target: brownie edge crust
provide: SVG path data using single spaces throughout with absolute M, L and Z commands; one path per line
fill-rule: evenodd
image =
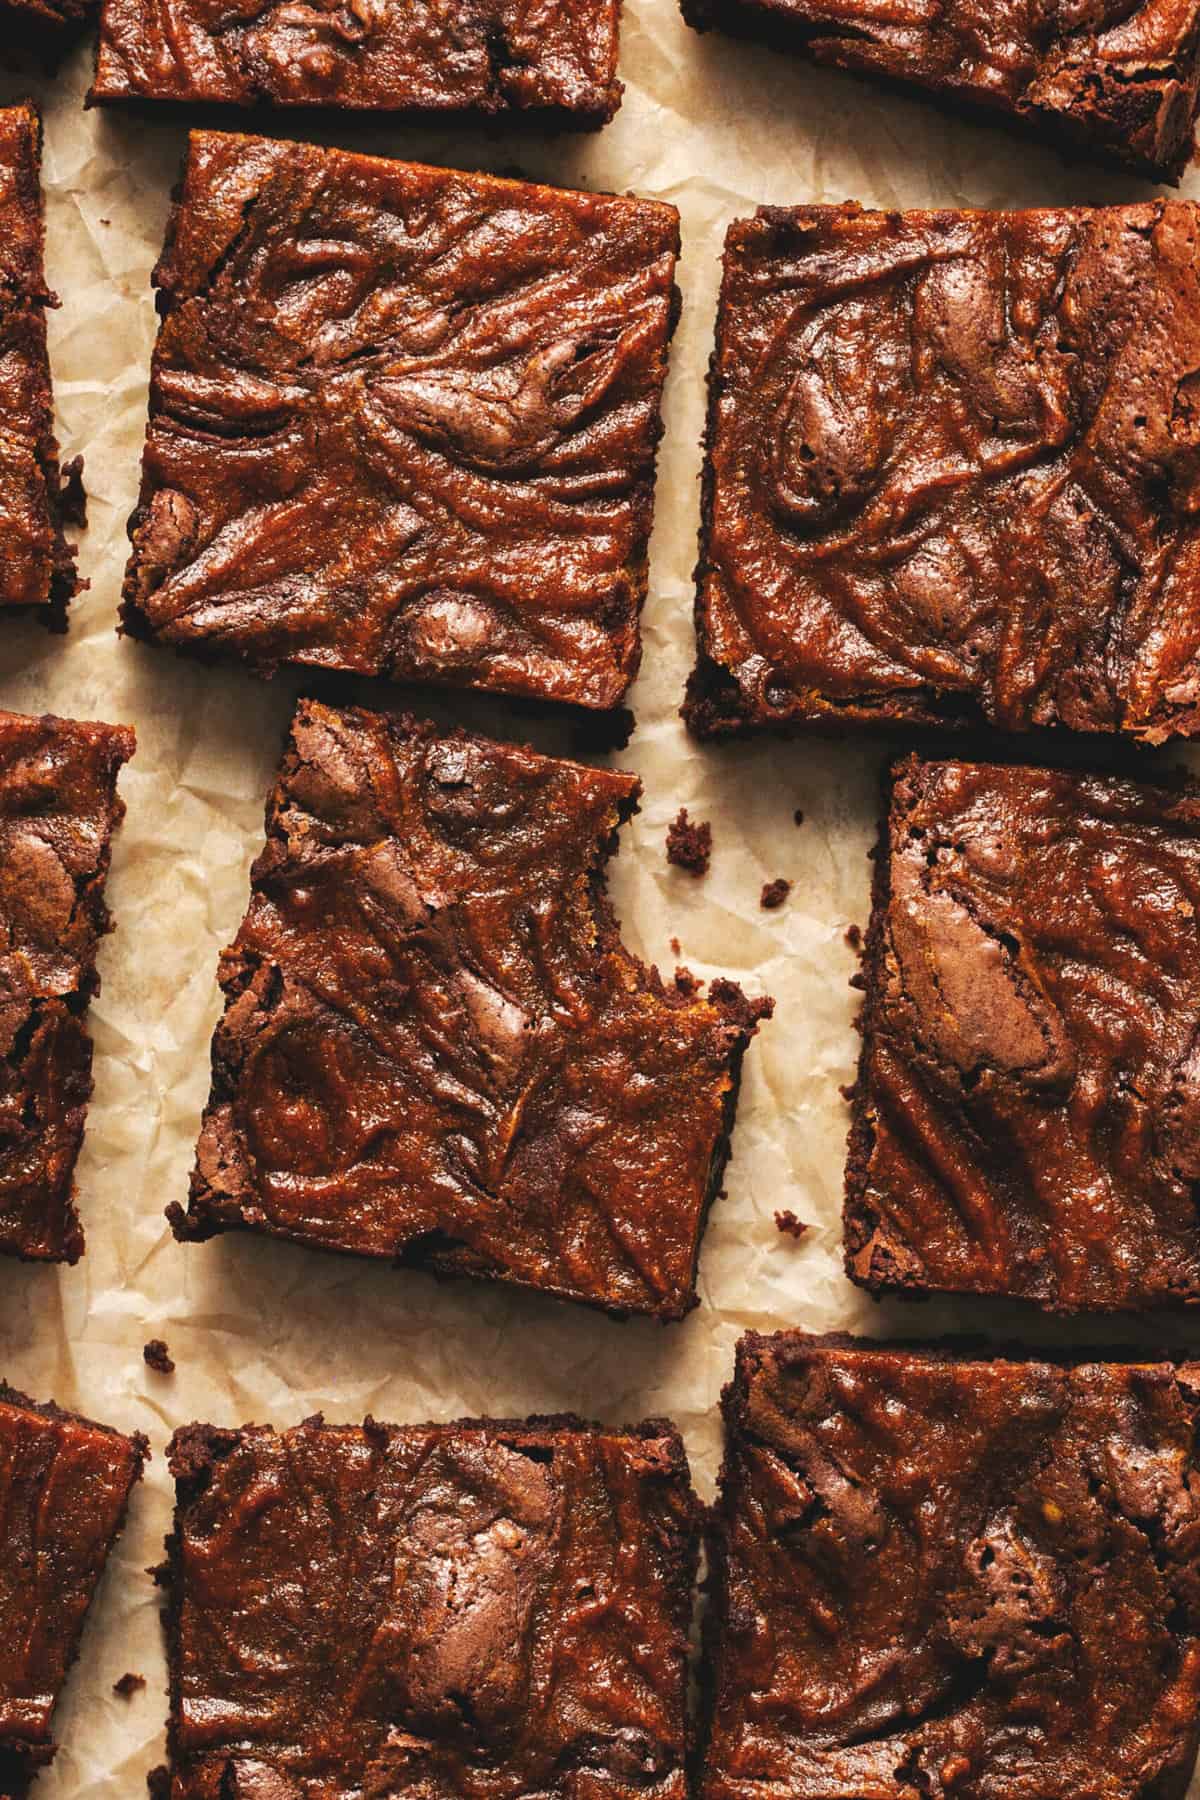
M 1200 1369 L 1163 1363 L 1014 1360 L 786 1331 L 743 1338 L 723 1403 L 727 1447 L 708 1548 L 713 1590 L 706 1626 L 701 1800 L 1001 1800 L 1183 1800 L 1200 1740 L 1200 1534 L 1195 1447 L 1200 1411 Z

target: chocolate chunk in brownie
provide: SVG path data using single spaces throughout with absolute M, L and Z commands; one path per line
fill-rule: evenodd
M 153 361 L 149 429 L 122 614 L 128 634 L 180 649 L 237 657 L 263 673 L 284 662 L 484 689 L 606 710 L 619 704 L 638 666 L 661 393 L 674 318 L 678 212 L 664 203 L 586 194 L 253 137 L 194 133 L 156 282 L 163 319 Z
M 134 733 L 130 728 L 0 712 L 0 1249 L 0 1253 L 40 1260 L 75 1262 L 83 1251 L 83 1236 L 74 1202 L 74 1174 L 91 1086 L 92 1045 L 85 1026 L 87 1006 L 99 985 L 94 962 L 98 940 L 111 926 L 103 897 L 113 833 L 125 811 L 115 791 L 119 770 L 135 749 Z
M 1200 787 L 1185 782 L 1170 790 L 1110 776 L 908 759 L 897 765 L 877 860 L 875 900 L 865 953 L 864 1037 L 851 1132 L 845 1211 L 847 1266 L 852 1277 L 873 1289 L 970 1291 L 1014 1295 L 1057 1309 L 1118 1309 L 1200 1300 L 1200 934 Z
M 197 1425 L 176 1434 L 170 1453 L 178 1496 L 168 1569 L 172 1800 L 356 1800 L 364 1794 L 411 1794 L 425 1800 L 512 1800 L 532 1795 L 684 1800 L 687 1651 L 699 1517 L 681 1439 L 664 1421 L 612 1432 L 564 1418 L 395 1427 L 368 1420 L 361 1429 L 310 1421 L 282 1434 L 257 1425 L 230 1432 Z
M 694 822 L 690 820 L 687 807 L 683 807 L 668 827 L 666 838 L 666 858 L 669 863 L 696 876 L 703 876 L 708 872 L 712 851 L 712 831 L 709 822 Z
M 140 1476 L 149 1448 L 140 1434 L 129 1437 L 53 1406 L 36 1403 L 0 1382 L 0 1794 L 20 1800 L 35 1772 L 53 1759 L 52 1713 L 75 1655 L 96 1584 L 124 1523 L 130 1492 Z
M 954 5 L 913 8 L 865 7 L 857 0 L 682 0 L 683 15 L 698 30 L 717 27 L 734 35 L 762 38 L 815 61 L 923 92 L 955 110 L 963 109 L 1170 182 L 1178 181 L 1192 155 L 1200 82 L 1200 0 L 1056 0 L 998 8 L 985 0 L 955 0 Z
M 1200 209 L 1162 200 L 1127 207 L 999 212 L 870 213 L 853 206 L 764 210 L 730 228 L 712 374 L 697 612 L 699 655 L 684 711 L 701 737 L 767 726 L 909 724 L 1124 733 L 1149 742 L 1200 732 Z
M 603 890 L 602 867 L 639 795 L 637 779 L 389 715 L 301 702 L 268 813 L 266 846 L 253 868 L 250 908 L 219 972 L 228 1006 L 213 1043 L 213 1085 L 200 1136 L 188 1212 L 170 1209 L 176 1233 L 187 1240 L 239 1227 L 454 1274 L 504 1280 L 623 1312 L 679 1317 L 693 1305 L 699 1240 L 727 1158 L 743 1051 L 770 1002 L 751 1002 L 730 982 L 714 981 L 703 998 L 669 985 L 627 953 Z
M 1200 1413 L 1200 1367 L 1149 1362 L 1004 1360 L 784 1332 L 744 1338 L 724 1401 L 727 1449 L 709 1556 L 715 1575 L 706 1646 L 708 1710 L 702 1800 L 993 1800 L 1183 1800 L 1200 1738 L 1200 1507 L 1196 1444 Z

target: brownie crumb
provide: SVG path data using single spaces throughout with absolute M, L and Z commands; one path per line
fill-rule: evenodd
M 851 923 L 846 929 L 844 936 L 845 943 L 853 950 L 857 952 L 861 950 L 863 941 L 862 929 L 856 923 Z
M 681 947 L 680 940 L 673 935 L 669 941 L 672 954 L 677 958 L 681 953 Z
M 781 877 L 763 885 L 760 896 L 760 907 L 765 910 L 775 910 L 782 906 L 790 894 L 792 883 Z
M 708 822 L 692 823 L 685 806 L 668 828 L 666 840 L 666 853 L 668 862 L 698 877 L 705 875 L 709 868 L 712 849 L 712 831 Z
M 779 1232 L 800 1240 L 810 1228 L 809 1224 L 800 1220 L 794 1211 L 790 1209 L 781 1209 L 774 1213 L 775 1224 Z
M 674 984 L 677 991 L 686 997 L 690 998 L 695 996 L 704 984 L 687 967 L 677 966 L 674 975 Z
M 85 528 L 87 523 L 87 496 L 83 481 L 84 460 L 82 455 L 77 455 L 62 465 L 59 503 L 60 515 L 65 523 L 80 529 Z
M 857 1088 L 857 1082 L 849 1082 L 851 1083 L 839 1084 L 838 1093 L 845 1102 L 850 1103 L 854 1100 Z
M 864 990 L 866 985 L 865 978 L 861 972 L 850 977 L 848 985 L 853 989 L 860 990 Z
M 805 814 L 803 809 L 797 808 L 794 812 L 793 817 L 795 825 L 798 827 L 803 825 L 805 818 Z
M 120 1697 L 128 1699 L 136 1692 L 146 1688 L 146 1679 L 142 1674 L 130 1671 L 122 1675 L 113 1685 L 113 1692 Z
M 147 1771 L 146 1782 L 150 1800 L 169 1800 L 171 1782 L 169 1769 L 163 1763 Z
M 156 1372 L 165 1375 L 173 1373 L 175 1369 L 175 1364 L 169 1353 L 168 1345 L 164 1340 L 155 1338 L 146 1343 L 143 1350 L 143 1357 L 146 1365 Z

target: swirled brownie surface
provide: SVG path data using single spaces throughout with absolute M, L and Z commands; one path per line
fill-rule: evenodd
M 72 550 L 63 537 L 59 469 L 44 313 L 51 300 L 45 281 L 43 207 L 40 183 L 41 127 L 38 111 L 29 104 L 0 109 L 0 607 L 33 607 L 52 629 L 64 629 L 67 604 L 77 586 Z
M 53 1709 L 75 1655 L 93 1592 L 123 1524 L 131 1489 L 140 1478 L 148 1447 L 141 1436 L 129 1437 L 50 1405 L 39 1405 L 0 1382 L 0 1792 L 19 1800 L 36 1770 L 54 1757 L 51 1723 Z
M 336 1428 L 316 1419 L 279 1435 L 262 1426 L 227 1432 L 196 1425 L 176 1434 L 169 1456 L 178 1487 L 175 1532 L 168 1544 L 171 1800 L 355 1800 L 362 1795 L 412 1795 L 431 1800 L 684 1800 L 686 1656 L 699 1521 L 680 1437 L 662 1421 L 611 1433 L 568 1419 L 464 1422 L 448 1426 Z
M 710 1721 L 702 1800 L 1082 1800 L 1183 1800 L 1200 1736 L 1200 1531 L 1195 1444 L 1200 1411 L 1200 1370 L 1189 1364 L 987 1360 L 785 1332 L 743 1339 L 724 1403 L 727 1448 L 711 1552 L 716 1582 L 706 1644 Z
M 563 191 L 251 137 L 194 133 L 166 250 L 155 274 L 164 318 L 153 361 L 150 422 L 122 616 L 130 634 L 179 648 L 232 654 L 265 671 L 283 662 L 490 688 L 604 709 L 619 703 L 637 667 L 661 392 L 673 312 L 678 213 L 664 204 Z
M 852 206 L 763 212 L 730 228 L 713 369 L 697 615 L 700 656 L 684 711 L 702 736 L 766 725 L 983 722 L 1013 732 L 1052 726 L 1157 740 L 1200 730 L 1200 254 L 1194 205 L 1159 201 L 1129 207 L 1007 213 L 869 213 Z
M 958 1290 L 1020 1295 L 1052 1308 L 1115 1309 L 1200 1300 L 1200 788 L 1166 790 L 1111 777 L 910 758 L 898 766 L 876 867 L 876 895 L 865 960 L 864 1042 L 855 1097 L 846 1193 L 846 1254 L 851 1275 L 873 1289 Z
M 95 965 L 97 941 L 110 927 L 103 894 L 113 834 L 125 811 L 115 789 L 120 767 L 134 753 L 134 733 L 128 728 L 0 712 L 0 1252 L 33 1259 L 75 1262 L 83 1250 L 83 1236 L 74 1204 L 73 1178 L 91 1086 L 92 1045 L 85 1026 L 86 1007 L 99 986 Z
M 705 998 L 664 984 L 625 950 L 603 891 L 601 868 L 640 791 L 637 779 L 391 716 L 302 702 L 267 818 L 267 845 L 253 868 L 250 908 L 219 972 L 228 1007 L 213 1043 L 213 1088 L 200 1135 L 189 1212 L 171 1209 L 177 1234 L 198 1239 L 236 1226 L 434 1269 L 516 1282 L 609 1308 L 678 1317 L 692 1305 L 699 1238 L 726 1161 L 742 1053 L 769 1002 L 750 1003 L 733 984 L 714 982 Z
M 104 0 L 92 101 L 143 99 L 417 111 L 528 112 L 586 126 L 601 126 L 616 112 L 622 89 L 616 77 L 620 0 L 464 0 L 450 9 L 427 0 L 348 0 L 348 4 L 295 4 L 293 0 L 255 0 L 229 15 L 201 0 L 166 7 L 156 0 Z
M 957 106 L 980 107 L 994 116 L 1164 180 L 1177 181 L 1193 153 L 1200 73 L 1200 5 L 1197 0 L 1009 0 L 1001 7 L 982 0 L 904 4 L 902 0 L 681 0 L 684 15 L 698 30 L 716 26 L 739 35 L 764 36 L 820 62 L 919 88 Z

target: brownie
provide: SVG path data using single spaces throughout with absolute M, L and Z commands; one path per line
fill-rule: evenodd
M 548 0 L 536 7 L 519 0 L 462 0 L 448 7 L 421 0 L 401 6 L 329 5 L 298 7 L 287 0 L 258 0 L 225 14 L 199 0 L 185 0 L 167 15 L 151 0 L 104 0 L 92 102 L 139 99 L 255 105 L 267 103 L 423 113 L 532 114 L 541 123 L 599 127 L 617 111 L 622 89 L 616 75 L 621 0 Z
M 713 982 L 705 998 L 664 983 L 625 949 L 603 888 L 602 867 L 641 790 L 635 776 L 560 760 L 405 718 L 301 701 L 266 818 L 267 845 L 253 867 L 250 908 L 219 969 L 227 1007 L 213 1042 L 213 1086 L 201 1129 L 188 1212 L 168 1211 L 183 1240 L 241 1228 L 456 1274 L 500 1279 L 623 1312 L 678 1318 L 693 1305 L 700 1235 L 728 1155 L 742 1054 L 769 1002 L 749 1002 L 732 982 Z
M 54 302 L 45 281 L 43 205 L 41 190 L 41 121 L 36 108 L 29 103 L 0 109 L 0 419 L 0 608 L 31 608 L 51 629 L 65 630 L 67 604 L 77 587 L 73 550 L 64 538 L 58 457 L 46 332 L 46 308 Z
M 603 709 L 619 703 L 638 666 L 661 393 L 674 314 L 678 212 L 656 202 L 579 193 L 251 137 L 195 132 L 156 281 L 163 321 L 153 360 L 149 429 L 123 609 L 124 629 L 136 638 L 239 658 L 264 673 L 285 662 L 509 692 Z
M 864 958 L 863 1047 L 854 1097 L 845 1207 L 847 1269 L 853 1278 L 875 1291 L 968 1291 L 1019 1296 L 1056 1310 L 1111 1310 L 1200 1301 L 1200 786 L 1153 787 L 1110 775 L 910 759 L 897 765 L 876 863 L 874 906 Z
M 792 1332 L 744 1337 L 724 1400 L 726 1452 L 709 1553 L 714 1591 L 706 1628 L 707 1756 L 700 1800 L 942 1800 L 1183 1800 L 1200 1738 L 1200 1511 L 1195 1442 L 1200 1415 L 1200 1366 L 1149 1362 L 1004 1360 Z
M 123 1524 L 131 1490 L 140 1477 L 149 1448 L 140 1433 L 131 1437 L 49 1405 L 35 1403 L 0 1381 L 0 1794 L 19 1800 L 37 1769 L 52 1761 L 51 1715 L 78 1647 L 92 1595 Z
M 0 712 L 0 1246 L 0 1253 L 38 1260 L 75 1262 L 83 1251 L 83 1235 L 74 1204 L 74 1174 L 91 1086 L 92 1045 L 85 1026 L 87 1006 L 100 985 L 95 966 L 97 941 L 111 926 L 103 896 L 113 834 L 125 811 L 116 791 L 117 774 L 136 746 L 131 728 Z
M 684 710 L 691 728 L 702 737 L 766 726 L 909 724 L 1122 733 L 1153 743 L 1200 730 L 1200 252 L 1195 205 L 1160 200 L 1134 206 L 1010 212 L 868 213 L 853 205 L 763 211 L 729 229 L 712 374 L 697 605 L 699 656 Z
M 171 1800 L 348 1800 L 401 1793 L 431 1800 L 684 1800 L 686 1662 L 699 1515 L 679 1434 L 662 1420 L 612 1432 L 570 1418 L 458 1422 L 451 1425 L 334 1427 L 317 1418 L 281 1434 L 260 1425 L 227 1431 L 193 1425 L 176 1434 L 169 1455 L 178 1490 L 174 1534 L 168 1541 Z
M 816 61 L 925 92 L 955 110 L 980 111 L 998 121 L 1168 182 L 1178 181 L 1192 155 L 1200 76 L 1200 0 L 1023 0 L 999 8 L 988 0 L 956 0 L 954 5 L 864 6 L 860 0 L 682 0 L 683 16 L 697 29 L 719 28 L 735 35 L 764 39 Z

